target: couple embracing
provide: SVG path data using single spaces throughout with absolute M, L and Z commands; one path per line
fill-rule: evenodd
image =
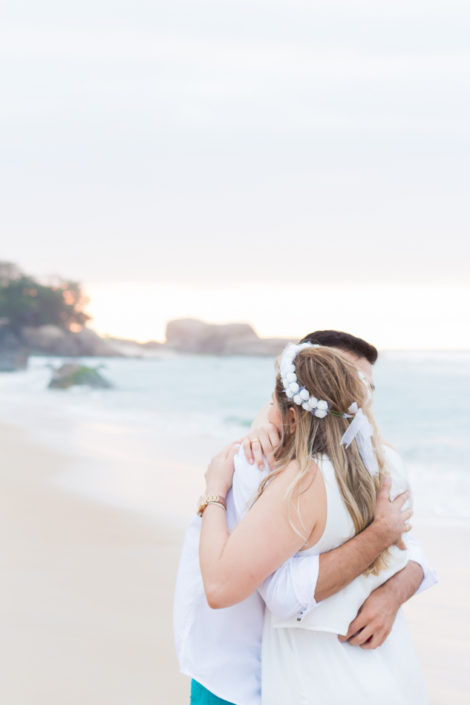
M 206 493 L 186 535 L 177 578 L 174 609 L 175 640 L 181 671 L 191 677 L 191 705 L 379 705 L 424 705 L 429 702 L 414 649 L 400 605 L 436 581 L 418 542 L 409 535 L 411 511 L 405 470 L 399 455 L 381 439 L 372 414 L 372 368 L 377 358 L 377 349 L 355 336 L 335 331 L 318 331 L 285 348 L 277 363 L 277 378 L 269 406 L 262 411 L 242 445 L 233 444 L 211 460 L 206 473 Z

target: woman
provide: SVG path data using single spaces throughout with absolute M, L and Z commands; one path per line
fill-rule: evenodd
M 338 352 L 330 348 L 291 344 L 282 354 L 269 420 L 283 433 L 274 468 L 261 483 L 256 501 L 243 519 L 229 536 L 222 503 L 214 501 L 204 509 L 200 545 L 200 565 L 208 602 L 213 606 L 223 606 L 244 600 L 280 565 L 298 551 L 325 552 L 339 545 L 366 527 L 373 519 L 377 491 L 382 478 L 387 473 L 382 447 L 370 413 L 368 393 L 355 368 Z M 267 609 L 263 637 L 263 705 L 313 704 L 318 705 L 364 705 L 371 702 L 392 705 L 420 705 L 428 702 L 411 641 L 401 614 L 388 639 L 379 649 L 368 651 L 340 642 L 337 637 L 356 614 L 353 594 L 347 588 L 322 602 L 307 621 L 277 620 Z M 372 589 L 403 567 L 406 557 L 391 548 L 381 554 L 370 567 L 364 579 L 369 581 Z M 208 495 L 224 496 L 232 483 L 233 463 L 230 453 L 225 463 L 212 463 L 206 475 Z

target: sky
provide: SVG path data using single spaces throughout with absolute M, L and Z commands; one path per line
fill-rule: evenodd
M 297 336 L 312 328 L 330 327 L 347 329 L 385 347 L 470 347 L 469 217 L 468 198 L 470 151 L 470 6 L 463 2 L 264 0 L 86 0 L 73 4 L 52 0 L 3 2 L 0 11 L 0 91 L 0 184 L 1 214 L 0 259 L 17 262 L 25 271 L 46 279 L 54 274 L 81 281 L 90 298 L 91 324 L 98 332 L 140 339 L 163 339 L 167 319 L 190 316 L 218 322 L 250 321 L 261 335 Z

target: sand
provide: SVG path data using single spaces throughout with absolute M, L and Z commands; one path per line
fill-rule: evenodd
M 182 535 L 130 512 L 105 506 L 56 488 L 52 480 L 69 458 L 29 442 L 25 432 L 1 425 L 0 430 L 2 457 L 0 477 L 0 539 L 1 543 L 0 580 L 1 663 L 0 702 L 11 705 L 169 705 L 189 702 L 187 679 L 179 674 L 173 644 L 171 621 L 171 598 Z
M 178 705 L 189 703 L 189 681 L 178 673 L 171 628 L 172 593 L 183 528 L 177 530 L 124 509 L 114 508 L 63 489 L 54 482 L 71 459 L 32 441 L 26 432 L 12 426 L 0 425 L 2 459 L 0 473 L 0 538 L 1 544 L 0 579 L 1 661 L 0 702 L 10 705 Z M 440 570 L 441 584 L 407 603 L 406 611 L 432 697 L 432 705 L 467 705 L 470 700 L 469 638 L 470 612 L 467 597 L 470 581 L 470 571 L 466 558 L 470 535 L 469 528 L 423 525 L 416 529 L 434 565 Z
M 414 533 L 420 540 L 432 565 L 437 568 L 440 580 L 438 584 L 408 601 L 404 607 L 415 644 L 423 667 L 432 705 L 468 705 L 470 701 L 470 608 L 468 598 L 470 586 L 470 567 L 468 561 L 470 541 L 470 529 L 466 526 L 450 526 L 444 524 L 440 525 L 421 524 L 415 528 Z

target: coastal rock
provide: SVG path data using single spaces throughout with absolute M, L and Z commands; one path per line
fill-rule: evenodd
M 71 333 L 79 350 L 78 354 L 92 356 L 122 356 L 122 353 L 111 344 L 106 341 L 89 328 L 83 327 L 81 331 L 75 333 Z
M 11 372 L 27 368 L 29 353 L 28 347 L 24 345 L 16 333 L 11 326 L 8 319 L 4 318 L 0 320 L 0 372 Z
M 210 324 L 197 319 L 178 319 L 169 322 L 166 329 L 166 346 L 176 351 L 186 353 L 225 355 L 263 355 L 274 356 L 280 352 L 287 341 L 280 339 L 260 339 L 253 328 L 248 323 L 218 324 Z
M 38 327 L 28 326 L 23 327 L 21 331 L 23 338 L 34 354 L 51 354 L 64 356 L 77 355 L 77 347 L 73 340 L 67 332 L 54 325 L 43 325 Z
M 37 354 L 65 356 L 121 356 L 122 354 L 93 331 L 85 327 L 79 332 L 66 331 L 54 325 L 44 325 L 37 327 L 26 326 L 22 328 L 21 332 L 23 339 L 33 352 Z
M 111 383 L 102 376 L 98 370 L 100 368 L 94 368 L 74 363 L 67 363 L 62 365 L 54 371 L 53 376 L 48 386 L 49 388 L 60 389 L 66 389 L 75 385 L 87 385 L 96 388 L 112 388 Z

